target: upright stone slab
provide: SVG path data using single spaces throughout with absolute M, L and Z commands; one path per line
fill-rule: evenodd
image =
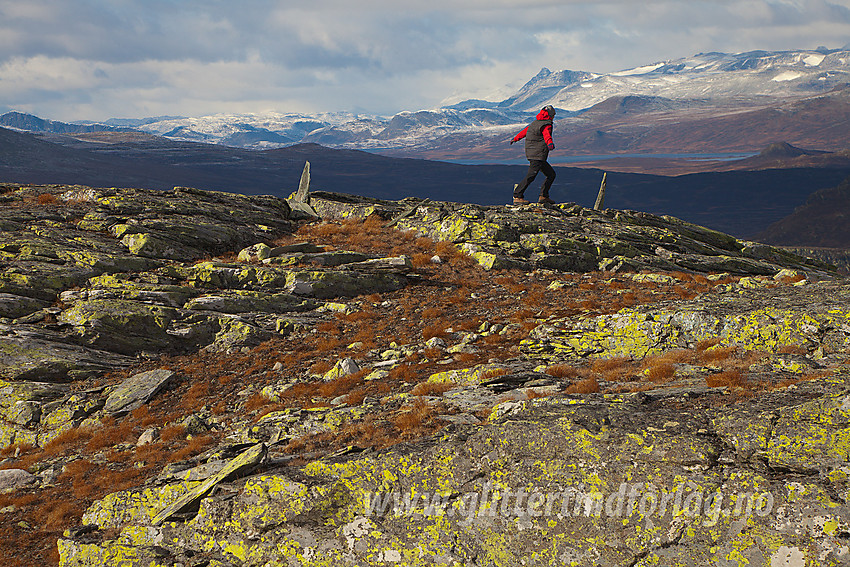
M 310 205 L 309 187 L 310 183 L 310 162 L 305 160 L 305 165 L 300 180 L 298 190 L 286 200 L 290 208 L 290 218 L 297 220 L 308 220 L 320 218 L 316 212 Z

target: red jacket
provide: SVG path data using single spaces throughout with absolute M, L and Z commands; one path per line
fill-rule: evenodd
M 555 148 L 552 136 L 553 127 L 552 118 L 544 108 L 538 114 L 535 121 L 530 124 L 515 136 L 511 142 L 516 142 L 526 137 L 526 155 L 529 160 L 541 160 L 545 161 L 548 156 L 548 151 Z

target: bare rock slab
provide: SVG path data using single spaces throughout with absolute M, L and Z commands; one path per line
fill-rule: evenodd
M 43 329 L 20 325 L 13 327 L 0 325 L 0 380 L 58 382 L 71 381 L 96 375 L 111 370 L 129 365 L 133 359 L 114 353 L 102 351 L 66 343 L 59 334 Z
M 0 492 L 7 490 L 20 488 L 33 483 L 37 481 L 37 477 L 22 469 L 5 469 L 0 471 Z
M 113 415 L 126 413 L 142 406 L 155 396 L 161 389 L 165 387 L 174 376 L 174 372 L 163 369 L 156 369 L 144 373 L 136 374 L 118 386 L 108 397 L 104 407 L 105 412 Z
M 152 525 L 158 525 L 165 521 L 169 518 L 201 500 L 212 488 L 230 476 L 254 467 L 264 459 L 267 450 L 263 443 L 259 443 L 246 450 L 231 461 L 216 474 L 212 475 L 202 483 L 191 490 L 176 502 L 159 512 L 152 520 Z

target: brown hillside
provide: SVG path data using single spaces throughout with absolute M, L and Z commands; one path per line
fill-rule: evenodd
M 771 225 L 756 238 L 761 241 L 773 244 L 781 243 L 787 246 L 843 248 L 850 248 L 850 177 L 836 187 L 818 191 L 809 196 L 804 205 L 796 209 L 793 214 Z

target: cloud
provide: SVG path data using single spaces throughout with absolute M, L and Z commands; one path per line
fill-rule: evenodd
M 542 67 L 608 72 L 706 51 L 775 50 L 845 45 L 850 34 L 850 0 L 508 0 L 430 0 L 426 2 L 400 2 L 396 0 L 313 0 L 307 4 L 281 0 L 128 0 L 116 1 L 98 0 L 0 0 L 0 99 L 6 105 L 57 119 L 103 119 L 114 116 L 274 110 L 308 112 L 358 109 L 378 113 L 435 106 L 450 94 L 466 92 L 473 96 L 495 91 L 507 84 L 521 85 Z

